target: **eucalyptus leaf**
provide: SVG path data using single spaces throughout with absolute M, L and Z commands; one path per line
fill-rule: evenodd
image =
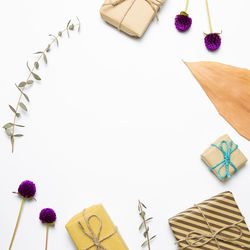
M 144 222 L 142 222 L 139 227 L 139 230 L 141 230 L 144 224 Z
M 43 55 L 44 62 L 47 64 L 48 62 L 45 52 Z
M 153 217 L 149 217 L 151 218 L 146 219 L 146 222 L 148 222 L 153 219 Z
M 74 24 L 72 24 L 69 26 L 69 30 L 74 30 Z
M 24 87 L 26 84 L 26 82 L 22 81 L 24 82 L 20 82 L 18 86 L 19 87 Z
M 145 247 L 146 246 L 148 242 L 146 241 L 144 241 L 142 245 L 141 246 L 141 247 Z
M 143 210 L 140 214 L 140 215 L 143 219 L 145 216 L 145 212 Z
M 28 111 L 27 108 L 24 103 L 20 102 L 19 105 L 21 108 L 27 112 Z
M 27 93 L 26 95 L 17 85 L 15 85 L 18 89 L 23 95 L 28 102 L 30 101 L 28 95 L 27 97 Z
M 78 20 L 78 32 L 80 32 L 81 26 L 81 25 L 80 21 L 78 17 L 76 17 Z
M 11 128 L 13 124 L 12 123 L 8 123 L 4 125 L 3 128 L 6 129 Z
M 69 28 L 68 30 L 69 27 L 70 22 L 71 24 L 71 20 L 69 20 L 66 27 L 68 38 L 69 36 Z
M 39 67 L 39 63 L 37 61 L 34 63 L 34 66 L 37 70 Z
M 41 79 L 38 75 L 33 72 L 31 72 L 33 76 L 35 79 L 40 81 Z
M 55 39 L 57 46 L 59 46 L 59 42 L 58 39 L 55 35 L 51 34 L 48 35 L 52 37 Z M 58 33 L 58 35 L 59 35 L 59 34 Z
M 14 137 L 22 137 L 24 135 L 22 134 L 15 134 Z
M 19 117 L 20 117 L 20 113 L 16 113 L 16 116 Z
M 28 102 L 30 101 L 29 97 L 27 96 L 28 95 L 23 92 L 23 95 Z
M 33 84 L 34 81 L 32 80 L 28 80 L 27 83 L 28 84 L 30 85 Z
M 26 65 L 29 71 L 31 72 L 31 70 L 28 64 L 28 63 L 27 61 Z
M 10 105 L 9 104 L 9 108 L 16 114 L 16 110 Z
M 20 127 L 26 127 L 24 125 L 16 124 L 15 125 L 15 126 Z M 13 125 L 13 124 L 12 123 L 12 125 Z
M 12 136 L 12 134 L 10 130 L 9 129 L 5 129 L 5 131 L 8 136 Z
M 156 235 L 155 235 L 151 237 L 150 240 L 150 241 L 155 238 L 156 238 Z
M 35 53 L 33 54 L 43 54 L 43 52 L 41 51 L 39 51 Z

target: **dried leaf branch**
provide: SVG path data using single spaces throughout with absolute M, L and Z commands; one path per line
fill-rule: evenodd
M 27 86 L 34 84 L 34 80 L 38 81 L 42 81 L 41 80 L 40 76 L 36 73 L 35 73 L 39 68 L 41 62 L 39 61 L 43 60 L 46 65 L 48 62 L 47 56 L 46 54 L 51 50 L 51 46 L 55 43 L 59 46 L 59 38 L 66 32 L 69 38 L 69 34 L 71 30 L 72 32 L 77 26 L 78 28 L 78 32 L 80 32 L 80 21 L 77 17 L 78 22 L 75 24 L 72 23 L 71 20 L 68 22 L 66 28 L 61 31 L 59 31 L 57 35 L 53 35 L 51 34 L 48 36 L 52 37 L 52 41 L 48 44 L 44 50 L 34 53 L 38 56 L 32 67 L 29 66 L 28 61 L 27 63 L 27 67 L 29 72 L 26 80 L 21 82 L 17 85 L 16 86 L 20 94 L 15 109 L 13 106 L 9 105 L 10 110 L 14 113 L 14 115 L 13 122 L 9 122 L 4 125 L 3 128 L 8 136 L 10 137 L 12 149 L 12 154 L 14 151 L 14 146 L 15 138 L 17 137 L 21 137 L 24 135 L 22 134 L 16 134 L 15 131 L 16 127 L 25 127 L 22 125 L 20 125 L 16 123 L 18 118 L 22 115 L 19 111 L 20 107 L 23 111 L 27 112 L 28 110 L 26 105 L 22 100 L 24 96 L 25 102 L 29 102 L 29 98 L 27 94 L 25 93 L 24 92 Z
M 152 217 L 146 218 L 146 214 L 145 209 L 147 209 L 147 208 L 139 199 L 138 204 L 138 208 L 139 214 L 142 220 L 142 222 L 139 227 L 139 231 L 141 231 L 143 229 L 145 230 L 143 234 L 143 235 L 146 240 L 142 243 L 141 247 L 143 247 L 148 246 L 148 250 L 152 249 L 150 247 L 150 245 L 151 241 L 157 236 L 155 235 L 151 237 L 149 235 L 149 228 L 147 224 L 154 218 Z

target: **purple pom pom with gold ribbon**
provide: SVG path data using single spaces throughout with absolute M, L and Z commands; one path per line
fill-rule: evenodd
M 190 18 L 188 14 L 186 12 L 182 12 L 178 15 L 176 15 L 175 20 L 175 26 L 177 30 L 183 32 L 188 30 L 191 26 L 192 22 L 192 18 Z
M 207 34 L 204 39 L 205 45 L 208 50 L 213 51 L 217 50 L 220 47 L 221 43 L 221 38 L 219 34 L 217 33 L 209 33 L 211 34 Z

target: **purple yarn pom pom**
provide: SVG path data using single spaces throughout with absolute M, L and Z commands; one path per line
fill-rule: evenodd
M 191 27 L 192 22 L 192 18 L 189 17 L 187 13 L 183 12 L 180 13 L 180 14 L 176 16 L 175 21 L 175 25 L 177 30 L 183 32 L 187 30 Z
M 211 33 L 207 35 L 206 35 L 204 39 L 205 45 L 208 50 L 213 51 L 217 50 L 220 47 L 221 43 L 221 38 L 219 34 L 217 33 Z
M 54 223 L 56 220 L 56 214 L 54 210 L 50 208 L 46 208 L 42 210 L 41 210 L 39 218 L 40 219 L 42 223 Z
M 22 196 L 24 198 L 31 198 L 35 195 L 36 191 L 36 187 L 34 183 L 32 181 L 26 180 L 27 181 L 23 181 L 19 186 L 18 190 L 18 194 Z

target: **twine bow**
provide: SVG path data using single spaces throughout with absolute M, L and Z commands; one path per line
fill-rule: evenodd
M 146 1 L 148 3 L 154 12 L 154 18 L 155 16 L 158 22 L 159 20 L 159 18 L 157 13 L 157 9 L 159 9 L 161 7 L 162 3 L 160 0 L 143 0 Z M 106 3 L 102 5 L 104 6 L 112 6 L 114 7 L 128 0 L 109 0 L 109 3 Z M 133 0 L 130 5 L 129 7 L 123 16 L 118 26 L 118 30 L 120 30 L 121 26 L 122 23 L 130 10 L 133 6 L 137 0 Z
M 200 206 L 196 205 L 195 206 L 199 211 L 204 219 L 207 225 L 210 232 L 208 233 L 203 233 L 199 231 L 192 231 L 187 234 L 185 238 L 178 241 L 177 242 L 177 243 L 186 242 L 187 246 L 181 247 L 178 248 L 183 250 L 189 247 L 197 248 L 201 248 L 207 244 L 212 241 L 216 241 L 215 242 L 219 250 L 221 249 L 219 243 L 219 241 L 228 242 L 232 242 L 233 244 L 238 246 L 242 248 L 245 248 L 245 246 L 235 242 L 241 238 L 243 233 L 241 228 L 237 225 L 245 220 L 244 219 L 244 218 L 233 224 L 223 227 L 217 231 L 213 231 Z M 232 237 L 234 236 L 223 236 L 220 234 L 224 231 L 228 230 L 229 229 L 236 229 L 238 232 L 238 236 Z
M 217 171 L 218 176 L 222 179 L 226 177 L 229 178 L 231 177 L 229 172 L 229 168 L 230 164 L 234 169 L 236 173 L 238 169 L 236 167 L 232 162 L 230 158 L 232 153 L 238 148 L 238 145 L 235 146 L 233 150 L 232 147 L 232 142 L 231 140 L 228 146 L 228 142 L 224 140 L 221 140 L 219 148 L 217 145 L 213 144 L 210 144 L 213 146 L 217 148 L 223 153 L 224 159 L 214 166 L 210 168 L 212 170 L 220 166 Z M 225 175 L 222 176 L 220 173 L 221 169 L 225 166 L 226 167 L 226 171 Z M 226 150 L 224 150 L 223 145 L 224 143 L 226 146 Z
M 116 233 L 117 233 L 117 229 L 115 229 L 115 231 L 102 239 L 100 239 L 100 235 L 102 228 L 102 221 L 99 216 L 95 215 L 91 215 L 88 217 L 86 217 L 84 211 L 83 212 L 83 216 L 86 223 L 89 231 L 90 233 L 87 232 L 79 220 L 78 222 L 85 235 L 89 237 L 93 242 L 94 243 L 90 246 L 84 249 L 85 250 L 91 249 L 93 247 L 97 248 L 95 249 L 98 250 L 102 249 L 104 250 L 108 250 L 108 249 L 104 247 L 101 243 L 111 237 Z M 97 234 L 95 234 L 90 224 L 90 219 L 95 217 L 99 222 L 99 229 Z

